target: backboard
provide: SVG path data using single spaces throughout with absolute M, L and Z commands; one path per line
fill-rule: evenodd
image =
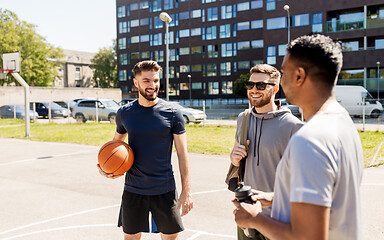
M 5 53 L 2 55 L 3 63 L 3 69 L 8 69 L 13 71 L 14 72 L 20 72 L 21 68 L 21 61 L 20 52 L 16 52 L 12 53 Z

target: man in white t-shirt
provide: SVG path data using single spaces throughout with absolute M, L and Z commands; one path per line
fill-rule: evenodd
M 342 56 L 340 44 L 325 35 L 300 36 L 287 46 L 287 54 L 284 58 L 281 71 L 283 72 L 281 83 L 288 102 L 302 108 L 304 116 L 307 122 L 291 139 L 277 168 L 274 193 L 263 193 L 253 196 L 254 201 L 259 200 L 253 205 L 234 201 L 236 208 L 234 212 L 236 223 L 243 228 L 254 228 L 270 239 L 335 239 L 339 240 L 362 239 L 362 229 L 360 203 L 360 187 L 363 169 L 363 155 L 359 135 L 351 119 L 345 110 L 335 99 L 333 89 L 342 65 Z M 272 205 L 271 217 L 261 213 L 261 207 L 266 207 Z

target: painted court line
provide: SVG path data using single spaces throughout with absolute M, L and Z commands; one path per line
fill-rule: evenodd
M 0 163 L 0 166 L 4 166 L 18 164 L 32 161 L 41 160 L 46 160 L 59 157 L 69 156 L 76 155 L 84 153 L 87 153 L 95 150 L 87 150 L 85 151 L 81 151 L 72 153 L 62 154 L 54 155 L 43 157 L 34 158 L 21 160 L 10 162 Z
M 185 229 L 185 231 L 194 232 L 196 233 L 187 239 L 188 240 L 192 240 L 198 238 L 200 236 L 205 235 L 217 237 L 224 238 L 229 238 L 234 239 L 238 238 L 234 235 L 230 235 L 220 234 L 211 233 L 203 231 L 199 231 L 190 229 Z
M 377 156 L 383 144 L 383 142 L 381 142 L 374 156 L 369 165 L 369 166 L 373 166 L 375 164 Z
M 29 224 L 15 228 L 0 232 L 0 235 L 3 235 L 7 233 L 12 232 L 26 228 L 54 221 L 70 217 L 88 213 L 102 210 L 110 208 L 119 207 L 120 205 L 121 204 L 116 204 L 114 205 L 108 206 L 82 211 L 57 217 L 44 220 Z M 190 195 L 197 195 L 201 194 L 218 192 L 222 191 L 226 191 L 226 189 L 221 189 L 219 190 L 204 191 L 200 192 L 193 193 Z

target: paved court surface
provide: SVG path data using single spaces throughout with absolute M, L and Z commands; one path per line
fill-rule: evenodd
M 21 240 L 66 240 L 89 239 L 93 240 L 104 239 L 122 239 L 122 232 L 116 225 L 120 199 L 123 187 L 123 178 L 112 180 L 101 177 L 96 168 L 98 147 L 71 144 L 36 142 L 24 140 L 6 139 L 0 139 L 0 240 L 16 239 Z M 186 230 L 180 235 L 180 239 L 193 240 L 191 239 L 204 240 L 235 239 L 235 225 L 232 214 L 233 207 L 231 201 L 233 194 L 226 190 L 226 186 L 223 181 L 228 167 L 228 156 L 221 156 L 194 154 L 190 154 L 190 158 L 192 189 L 195 208 L 188 215 L 183 218 Z M 365 169 L 362 187 L 362 199 L 364 239 L 384 239 L 384 168 Z M 147 234 L 142 239 L 160 239 L 159 235 Z M 174 154 L 174 169 L 177 169 L 177 158 Z M 179 180 L 178 171 L 174 172 Z

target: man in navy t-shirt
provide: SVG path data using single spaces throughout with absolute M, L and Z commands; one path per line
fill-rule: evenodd
M 133 69 L 134 83 L 139 91 L 139 98 L 120 108 L 116 116 L 116 131 L 114 139 L 124 141 L 128 134 L 128 142 L 134 153 L 134 162 L 131 168 L 125 175 L 125 183 L 118 225 L 123 227 L 124 239 L 141 239 L 141 232 L 160 232 L 162 239 L 178 239 L 178 232 L 184 230 L 181 217 L 186 214 L 193 208 L 193 204 L 190 192 L 189 171 L 185 127 L 181 112 L 164 100 L 158 98 L 160 83 L 159 75 L 162 68 L 154 61 L 143 61 L 136 64 Z M 182 190 L 178 201 L 175 182 L 171 162 L 173 140 L 177 152 L 182 186 Z M 102 175 L 109 178 L 122 177 L 103 172 L 98 164 L 99 171 Z M 153 220 L 148 221 L 150 215 Z M 180 207 L 182 210 L 180 216 Z

